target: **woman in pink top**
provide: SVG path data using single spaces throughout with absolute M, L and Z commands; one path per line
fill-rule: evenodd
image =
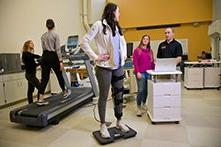
M 134 71 L 136 76 L 138 89 L 137 98 L 137 116 L 140 117 L 142 116 L 142 109 L 147 110 L 146 101 L 148 92 L 147 87 L 147 81 L 149 78 L 149 74 L 145 71 L 147 70 L 154 69 L 154 60 L 153 53 L 150 47 L 150 37 L 147 35 L 143 35 L 139 45 L 134 51 L 133 56 Z

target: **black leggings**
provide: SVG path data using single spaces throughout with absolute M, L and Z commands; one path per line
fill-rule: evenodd
M 49 80 L 50 74 L 51 69 L 53 69 L 54 73 L 55 73 L 58 80 L 60 86 L 63 92 L 65 89 L 64 80 L 62 75 L 62 71 L 60 69 L 60 65 L 58 57 L 56 53 L 57 52 L 49 51 L 44 51 L 42 57 L 42 61 L 41 66 L 42 70 L 41 75 L 42 79 L 41 77 L 41 88 L 39 92 L 40 94 L 44 94 L 45 90 Z
M 28 87 L 27 96 L 29 105 L 31 103 L 33 103 L 33 94 L 35 87 L 39 90 L 40 90 L 41 86 L 40 82 L 36 77 L 36 73 L 26 73 L 25 76 L 28 82 Z

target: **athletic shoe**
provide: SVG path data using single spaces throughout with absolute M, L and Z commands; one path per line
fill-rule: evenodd
M 124 123 L 123 124 L 121 120 L 118 120 L 116 126 L 116 128 L 120 129 L 122 132 L 128 132 L 130 130 Z
M 40 106 L 47 105 L 50 103 L 47 101 L 37 101 L 37 103 L 36 104 Z
M 106 138 L 110 138 L 110 135 L 107 128 L 106 124 L 105 123 L 100 125 L 100 129 L 101 137 Z
M 142 115 L 142 112 L 141 107 L 140 109 L 138 106 L 136 115 L 139 117 L 143 116 Z
M 71 92 L 73 92 L 69 89 L 68 89 L 64 91 L 63 94 L 64 98 L 66 98 L 71 95 Z

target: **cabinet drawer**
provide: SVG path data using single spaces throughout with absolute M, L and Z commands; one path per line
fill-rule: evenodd
M 5 96 L 8 104 L 9 103 L 13 102 L 26 98 L 27 88 L 27 82 L 24 78 L 23 80 L 14 80 L 5 82 Z
M 4 76 L 0 75 L 0 82 L 3 82 L 3 77 Z
M 173 107 L 169 108 L 158 108 L 152 109 L 152 112 L 150 113 L 153 119 L 166 120 L 170 121 L 171 120 L 181 120 L 181 109 L 178 107 Z
M 179 95 L 175 96 L 177 95 L 173 96 L 168 95 L 166 96 L 157 96 L 155 97 L 151 100 L 149 101 L 152 103 L 152 107 L 155 108 L 170 107 L 180 107 L 181 105 L 181 97 Z
M 25 79 L 25 73 L 23 72 L 19 73 L 17 73 L 4 75 L 4 81 L 8 81 L 21 79 Z
M 151 83 L 147 85 L 151 88 L 149 88 L 149 93 L 154 96 L 163 96 L 167 95 L 165 96 L 169 95 L 171 96 L 172 95 L 180 95 L 181 93 L 181 83 L 179 82 L 162 82 L 157 83 L 149 82 Z

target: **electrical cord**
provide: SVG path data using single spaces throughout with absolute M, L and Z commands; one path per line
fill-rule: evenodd
M 95 111 L 98 104 L 98 102 L 95 103 L 92 103 L 88 105 L 84 106 L 85 107 L 90 107 L 94 106 L 93 109 L 93 117 L 95 120 L 96 121 L 100 123 L 102 122 L 96 117 L 96 112 Z M 109 127 L 112 123 L 113 122 L 105 122 L 106 126 Z M 108 99 L 106 100 L 108 101 L 113 100 L 110 98 Z
M 93 116 L 96 121 L 100 123 L 101 123 L 100 120 L 97 119 L 95 110 L 98 103 L 94 105 L 93 112 Z M 106 126 L 109 127 L 112 123 L 113 122 L 105 122 Z

